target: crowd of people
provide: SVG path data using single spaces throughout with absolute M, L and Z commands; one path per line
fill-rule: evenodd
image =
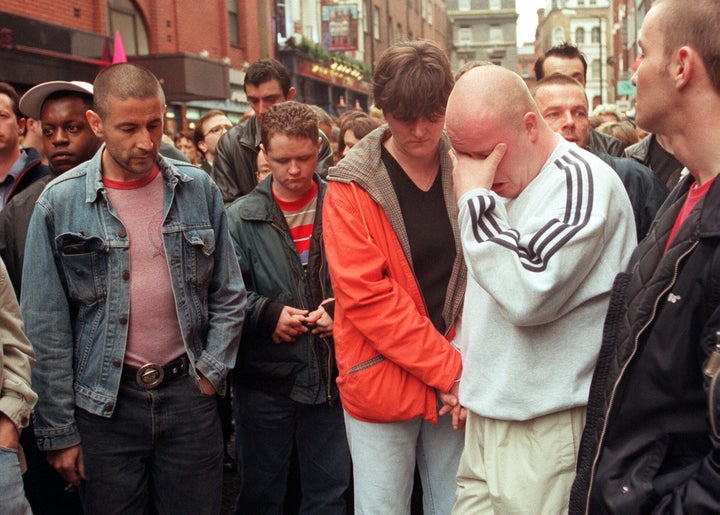
M 585 90 L 586 60 L 576 47 L 566 43 L 549 49 L 536 61 L 537 84 L 530 90 L 517 73 L 486 62 L 470 63 L 454 74 L 445 51 L 429 40 L 399 41 L 383 52 L 375 66 L 371 87 L 377 116 L 350 108 L 337 119 L 296 99 L 288 70 L 275 59 L 260 59 L 248 68 L 244 88 L 253 112 L 234 126 L 222 111 L 208 111 L 191 131 L 164 142 L 165 95 L 158 79 L 144 68 L 127 62 L 106 67 L 90 82 L 54 81 L 38 84 L 20 96 L 9 84 L 0 83 L 0 505 L 2 514 L 220 514 L 224 464 L 237 470 L 235 513 L 410 514 L 414 490 L 422 492 L 422 514 L 699 514 L 720 512 L 720 260 L 718 256 L 720 138 L 720 5 L 717 0 L 657 0 L 643 19 L 633 82 L 638 87 L 634 120 L 605 104 L 591 111 Z

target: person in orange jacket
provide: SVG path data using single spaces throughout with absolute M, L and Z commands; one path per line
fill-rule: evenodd
M 449 513 L 454 501 L 456 472 L 463 446 L 462 423 L 463 411 L 457 400 L 457 384 L 462 369 L 460 353 L 451 342 L 461 305 L 466 279 L 451 180 L 452 166 L 448 155 L 449 143 L 443 132 L 445 104 L 454 83 L 449 62 L 443 50 L 430 41 L 401 42 L 389 48 L 380 59 L 373 78 L 373 97 L 388 123 L 364 137 L 328 175 L 329 184 L 323 210 L 324 235 L 329 268 L 336 299 L 334 326 L 339 388 L 353 464 L 355 513 L 409 513 L 416 461 L 422 482 L 424 513 Z

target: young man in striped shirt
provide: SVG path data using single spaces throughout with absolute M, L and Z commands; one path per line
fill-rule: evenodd
M 350 482 L 350 458 L 335 380 L 337 373 L 332 336 L 334 300 L 323 249 L 321 210 L 326 184 L 315 172 L 321 142 L 315 114 L 307 105 L 290 101 L 275 105 L 264 115 L 261 124 L 261 148 L 272 173 L 247 195 L 239 199 L 228 208 L 229 227 L 244 278 L 248 283 L 248 311 L 236 368 L 236 438 L 241 486 L 236 505 L 237 513 L 282 513 L 293 446 L 297 446 L 301 487 L 301 513 L 345 513 L 344 494 Z

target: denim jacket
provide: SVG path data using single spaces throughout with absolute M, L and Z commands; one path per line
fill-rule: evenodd
M 40 197 L 30 220 L 23 274 L 24 279 L 21 307 L 28 335 L 37 354 L 37 365 L 33 371 L 33 383 L 40 397 L 35 413 L 35 431 L 40 449 L 47 450 L 66 448 L 80 442 L 74 416 L 75 407 L 109 418 L 115 409 L 126 345 L 130 296 L 130 258 L 127 232 L 107 197 L 101 174 L 101 159 L 104 145 L 92 159 L 52 181 Z M 230 239 L 221 194 L 207 174 L 198 168 L 160 157 L 158 161 L 165 183 L 163 218 L 161 230 L 183 342 L 191 361 L 190 375 L 199 381 L 198 371 L 209 379 L 219 393 L 224 391 L 226 375 L 235 362 L 244 316 L 246 292 Z

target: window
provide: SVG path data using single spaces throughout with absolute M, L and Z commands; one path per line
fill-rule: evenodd
M 565 33 L 563 27 L 558 26 L 553 29 L 552 36 L 552 44 L 553 46 L 562 44 L 565 40 Z
M 593 27 L 591 33 L 591 43 L 596 43 L 596 44 L 601 42 L 601 32 L 599 27 Z
M 467 43 L 472 43 L 472 29 L 468 27 L 461 27 L 458 31 L 458 41 L 460 44 Z
M 490 10 L 500 10 L 501 8 L 501 0 L 489 0 L 489 6 Z
M 389 45 L 390 45 L 394 42 L 393 37 L 393 22 L 391 18 L 389 18 L 387 24 L 387 40 Z
M 489 40 L 492 42 L 499 42 L 503 41 L 503 36 L 502 27 L 499 25 L 491 25 L 489 29 Z
M 231 45 L 238 46 L 239 44 L 239 21 L 237 0 L 227 0 L 228 19 L 228 23 L 229 41 Z
M 149 53 L 148 37 L 143 18 L 131 0 L 109 0 L 108 5 L 109 29 L 111 35 L 120 30 L 124 49 L 127 55 L 145 55 Z
M 585 29 L 582 27 L 578 27 L 575 32 L 575 44 L 578 45 L 583 45 L 585 42 Z
M 470 0 L 458 0 L 458 9 L 461 11 L 469 11 L 471 6 L 470 5 Z
M 373 26 L 373 35 L 374 39 L 379 40 L 380 38 L 380 11 L 379 7 L 373 7 L 373 20 L 372 18 Z
M 601 70 L 600 69 L 600 60 L 598 59 L 594 59 L 591 64 L 591 75 L 593 79 L 599 79 Z
M 286 26 L 286 15 L 285 2 L 281 1 L 276 1 L 275 5 L 276 15 L 276 31 L 278 36 L 285 38 L 288 36 Z

